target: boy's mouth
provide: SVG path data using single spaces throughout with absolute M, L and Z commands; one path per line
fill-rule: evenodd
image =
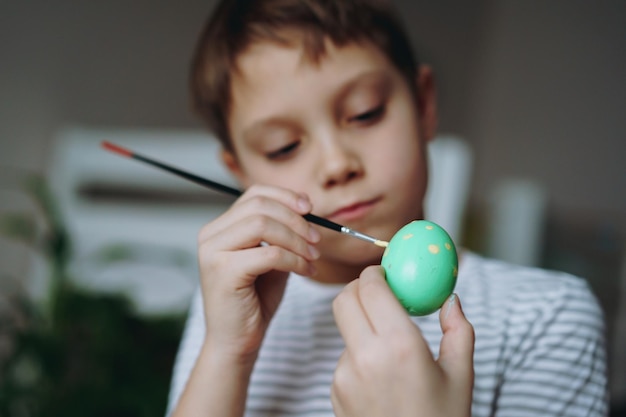
M 326 217 L 333 221 L 341 223 L 346 222 L 353 221 L 361 218 L 367 215 L 380 200 L 380 198 L 376 198 L 371 200 L 354 203 L 349 204 L 340 208 L 332 213 Z

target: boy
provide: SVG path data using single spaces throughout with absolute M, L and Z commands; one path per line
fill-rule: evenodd
M 240 416 L 292 415 L 339 416 L 405 416 L 530 415 L 601 415 L 606 413 L 606 386 L 601 311 L 582 280 L 566 275 L 511 266 L 462 252 L 456 291 L 436 317 L 409 318 L 386 286 L 380 266 L 381 248 L 307 223 L 301 215 L 312 212 L 380 239 L 388 239 L 404 224 L 423 217 L 422 204 L 427 182 L 425 146 L 435 136 L 437 117 L 433 76 L 428 68 L 415 62 L 408 40 L 386 5 L 362 0 L 262 0 L 221 2 L 199 41 L 192 69 L 192 90 L 195 106 L 223 143 L 223 161 L 247 191 L 228 211 L 199 231 L 200 291 L 192 307 L 175 368 L 169 410 L 173 415 Z M 472 327 L 459 306 L 461 297 Z M 440 352 L 436 361 L 430 352 Z

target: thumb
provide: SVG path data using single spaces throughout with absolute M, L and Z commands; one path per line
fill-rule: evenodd
M 441 328 L 443 332 L 443 336 L 441 341 L 438 362 L 444 372 L 451 381 L 455 381 L 471 388 L 473 384 L 474 375 L 473 366 L 474 338 L 474 328 L 466 318 L 462 310 L 459 297 L 453 293 L 448 299 L 441 310 L 439 316 Z

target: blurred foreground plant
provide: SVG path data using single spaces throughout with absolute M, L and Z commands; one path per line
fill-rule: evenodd
M 70 278 L 68 271 L 70 256 L 70 240 L 44 181 L 37 177 L 31 177 L 26 182 L 26 189 L 40 208 L 46 224 L 46 231 L 42 236 L 38 236 L 35 220 L 22 214 L 8 214 L 0 219 L 0 233 L 7 237 L 22 241 L 45 256 L 50 268 L 49 294 L 43 303 L 35 303 L 26 294 L 20 293 L 10 295 L 10 308 L 0 316 L 0 336 L 9 341 L 8 347 L 0 358 L 0 417 L 94 416 L 147 417 L 164 415 L 172 365 L 184 322 L 182 314 L 157 317 L 142 317 L 135 312 L 131 302 L 123 295 L 99 294 L 77 287 Z

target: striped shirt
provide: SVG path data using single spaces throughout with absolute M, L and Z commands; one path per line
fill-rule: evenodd
M 475 376 L 472 410 L 472 416 L 603 416 L 608 414 L 608 406 L 603 319 L 602 312 L 584 280 L 567 274 L 513 265 L 465 252 L 461 263 L 455 292 L 460 296 L 465 314 L 474 327 L 476 336 L 474 360 Z M 275 416 L 329 417 L 334 415 L 330 399 L 330 389 L 336 364 L 345 346 L 332 315 L 332 301 L 344 286 L 323 284 L 292 274 L 288 282 L 284 298 L 269 327 L 251 377 L 246 408 L 246 417 Z M 168 408 L 169 414 L 180 396 L 199 352 L 204 336 L 204 320 L 200 292 L 194 298 L 174 369 Z M 435 355 L 439 349 L 441 334 L 437 313 L 429 316 L 414 318 Z

